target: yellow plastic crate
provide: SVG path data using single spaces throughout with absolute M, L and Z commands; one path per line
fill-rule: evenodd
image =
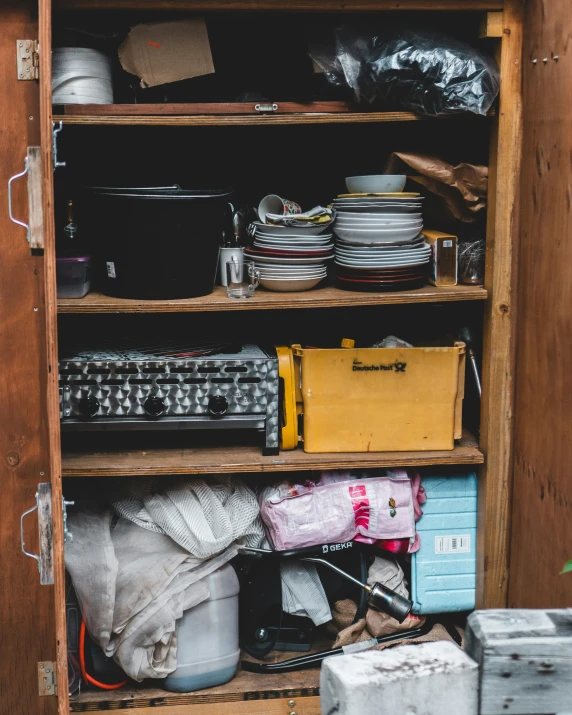
M 302 401 L 304 450 L 311 453 L 451 450 L 462 431 L 462 403 L 464 395 L 465 344 L 460 342 L 451 347 L 399 348 L 304 349 L 297 345 L 292 348 L 298 364 Z

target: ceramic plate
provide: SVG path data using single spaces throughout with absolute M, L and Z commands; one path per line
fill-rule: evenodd
M 358 198 L 368 197 L 385 198 L 419 198 L 421 193 L 415 192 L 386 192 L 384 193 L 352 193 L 342 194 L 338 195 L 337 199 Z
M 387 292 L 412 290 L 426 285 L 426 278 L 415 279 L 407 282 L 375 283 L 365 283 L 356 281 L 336 279 L 336 287 L 345 290 L 360 292 Z
M 316 226 L 312 225 L 300 227 L 280 226 L 258 222 L 252 222 L 257 231 L 263 231 L 269 234 L 278 236 L 279 235 L 288 234 L 298 236 L 310 236 L 319 235 L 329 230 L 331 231 L 331 224 L 321 225 Z
M 336 257 L 335 263 L 340 266 L 358 269 L 367 270 L 373 268 L 404 267 L 427 265 L 428 261 L 416 259 L 409 260 L 387 261 L 351 260 Z
M 415 238 L 419 235 L 419 227 L 403 229 L 388 229 L 384 230 L 364 229 L 347 229 L 336 226 L 336 235 L 340 238 L 347 240 L 358 240 L 362 239 L 369 240 L 387 241 L 402 240 L 411 240 Z
M 296 257 L 279 257 L 264 255 L 261 256 L 257 255 L 251 257 L 257 265 L 270 264 L 277 264 L 285 266 L 291 265 L 306 266 L 314 264 L 324 263 L 334 258 L 334 256 L 302 258 Z
M 336 217 L 336 221 L 347 219 L 350 219 L 362 221 L 371 220 L 375 221 L 386 220 L 418 220 L 422 220 L 422 213 L 408 213 L 405 215 L 402 213 L 390 213 L 388 212 L 381 215 L 377 212 L 372 213 L 362 212 L 356 215 L 356 212 L 350 211 L 338 211 Z

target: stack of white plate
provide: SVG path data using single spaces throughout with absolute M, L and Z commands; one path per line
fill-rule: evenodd
M 431 250 L 420 234 L 423 227 L 421 208 L 423 199 L 419 194 L 362 194 L 342 195 L 333 201 L 337 213 L 334 229 L 336 237 L 335 251 L 337 272 L 336 279 L 338 287 L 353 290 L 406 290 L 422 285 L 425 281 Z
M 268 289 L 278 291 L 301 291 L 308 290 L 318 285 L 327 275 L 327 262 L 333 258 L 333 234 L 320 226 L 296 227 L 286 227 L 254 223 L 254 240 L 251 247 L 244 249 L 245 256 L 254 261 L 261 274 L 261 285 Z

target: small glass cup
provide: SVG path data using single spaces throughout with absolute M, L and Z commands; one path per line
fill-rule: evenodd
M 248 298 L 253 297 L 260 281 L 260 272 L 252 261 L 247 261 L 239 262 L 235 260 L 226 263 L 227 286 L 227 296 L 234 298 Z

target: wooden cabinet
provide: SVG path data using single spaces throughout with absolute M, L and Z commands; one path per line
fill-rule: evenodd
M 34 219 L 34 239 L 39 247 L 31 253 L 23 227 L 11 223 L 5 212 L 0 215 L 0 309 L 2 376 L 0 387 L 4 425 L 1 440 L 3 575 L 0 603 L 5 627 L 4 643 L 15 642 L 13 658 L 3 658 L 0 668 L 1 710 L 16 715 L 91 712 L 124 708 L 157 715 L 215 714 L 224 712 L 313 715 L 319 712 L 317 671 L 267 677 L 243 673 L 225 687 L 181 696 L 157 689 L 88 692 L 70 701 L 66 691 L 67 677 L 62 502 L 62 479 L 171 474 L 264 473 L 364 466 L 479 465 L 480 481 L 478 556 L 478 598 L 480 606 L 506 606 L 507 595 L 508 523 L 513 401 L 514 322 L 521 126 L 521 73 L 522 3 L 518 0 L 398 0 L 295 0 L 281 5 L 272 0 L 57 0 L 7 3 L 0 10 L 4 35 L 0 55 L 2 96 L 11 98 L 2 108 L 1 186 L 23 169 L 28 147 L 41 147 L 41 171 L 14 184 L 12 204 L 16 217 L 27 216 L 27 182 L 32 213 L 43 210 L 43 224 Z M 417 132 L 419 147 L 439 134 L 441 141 L 488 142 L 490 168 L 486 287 L 425 288 L 403 293 L 353 294 L 331 288 L 300 294 L 266 293 L 250 303 L 228 301 L 219 289 L 205 298 L 177 301 L 120 300 L 93 293 L 81 300 L 56 300 L 52 121 L 63 121 L 63 134 L 86 145 L 95 141 L 93 131 L 121 131 L 121 142 L 129 142 L 129 132 L 189 131 L 210 133 L 249 127 L 241 142 L 254 142 L 258 132 L 288 130 L 304 132 L 319 124 L 322 138 L 351 137 L 351 132 L 379 129 L 391 141 L 391 132 Z M 247 447 L 121 449 L 60 451 L 57 367 L 57 320 L 60 313 L 62 331 L 69 330 L 70 320 L 115 320 L 121 316 L 147 320 L 158 314 L 211 315 L 221 324 L 237 317 L 267 327 L 270 319 L 287 314 L 318 322 L 336 321 L 342 312 L 348 322 L 366 314 L 378 317 L 400 305 L 410 315 L 431 305 L 477 310 L 483 321 L 483 393 L 479 444 L 469 433 L 449 452 L 311 455 L 299 450 L 268 458 Z M 149 10 L 263 12 L 397 12 L 417 23 L 459 12 L 468 24 L 492 36 L 501 70 L 501 92 L 494 115 L 481 120 L 421 118 L 406 112 L 374 113 L 335 107 L 333 111 L 282 113 L 258 116 L 251 113 L 198 114 L 188 105 L 165 105 L 155 110 L 135 105 L 91 109 L 70 107 L 54 117 L 51 102 L 51 31 L 61 9 L 104 12 Z M 53 585 L 41 585 L 35 561 L 23 555 L 19 543 L 19 516 L 33 505 L 38 483 L 51 484 L 53 530 L 42 542 L 53 564 Z M 22 81 L 16 76 L 16 40 L 39 38 L 39 81 Z M 32 514 L 24 524 L 26 547 L 37 552 L 36 518 Z M 57 672 L 57 688 L 49 689 L 52 667 Z M 48 688 L 49 694 L 38 696 L 38 682 Z

